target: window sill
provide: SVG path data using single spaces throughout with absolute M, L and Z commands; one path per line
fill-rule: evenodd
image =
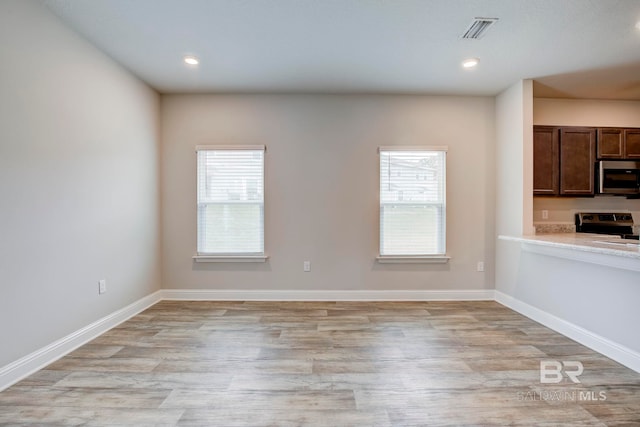
M 438 264 L 449 263 L 450 257 L 446 255 L 436 255 L 434 256 L 379 256 L 376 258 L 378 263 L 429 263 Z
M 251 255 L 247 256 L 241 255 L 232 255 L 228 256 L 220 255 L 196 255 L 192 257 L 195 262 L 202 263 L 264 263 L 268 259 L 268 255 Z

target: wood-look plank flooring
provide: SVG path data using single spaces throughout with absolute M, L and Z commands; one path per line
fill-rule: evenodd
M 0 425 L 32 425 L 303 426 L 375 426 L 472 425 L 575 426 L 640 425 L 640 375 L 496 303 L 482 302 L 161 302 L 17 384 L 0 393 Z M 585 366 L 578 385 L 566 379 L 558 384 L 540 384 L 540 360 L 578 360 Z

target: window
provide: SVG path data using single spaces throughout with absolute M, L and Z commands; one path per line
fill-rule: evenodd
M 254 258 L 264 260 L 264 146 L 197 146 L 197 254 L 195 258 L 210 259 Z
M 446 147 L 381 147 L 379 151 L 380 159 L 380 260 L 403 257 L 408 258 L 432 258 L 446 263 L 446 243 L 445 239 L 446 221 L 445 187 L 446 167 Z

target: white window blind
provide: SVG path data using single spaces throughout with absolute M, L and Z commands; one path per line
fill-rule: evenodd
M 216 146 L 198 146 L 197 151 L 197 249 L 198 255 L 243 256 L 264 255 L 264 146 L 238 147 Z
M 446 249 L 445 235 L 446 225 L 446 206 L 445 202 L 446 188 L 446 147 L 404 147 L 381 147 L 379 152 L 380 156 L 380 256 L 430 256 L 445 255 Z

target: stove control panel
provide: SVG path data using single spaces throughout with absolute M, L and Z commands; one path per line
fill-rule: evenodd
M 591 224 L 613 225 L 626 226 L 633 225 L 633 218 L 631 213 L 576 213 L 576 225 Z

